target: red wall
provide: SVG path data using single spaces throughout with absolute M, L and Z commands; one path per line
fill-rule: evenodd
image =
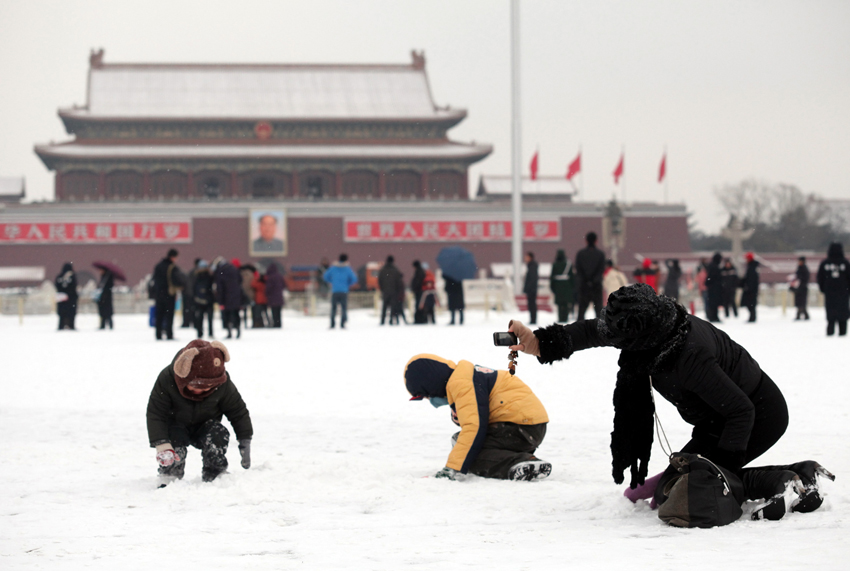
M 171 246 L 180 251 L 178 264 L 185 269 L 191 267 L 194 259 L 199 257 L 210 260 L 219 255 L 244 261 L 248 259 L 248 217 L 234 218 L 194 218 L 193 223 L 193 244 L 121 245 L 32 245 L 0 246 L 0 266 L 45 266 L 48 279 L 55 277 L 64 262 L 73 261 L 77 271 L 93 271 L 91 263 L 96 260 L 112 261 L 124 269 L 130 285 L 138 283 L 166 253 Z M 343 222 L 342 217 L 324 218 L 289 218 L 288 222 L 289 256 L 277 259 L 287 267 L 296 264 L 318 264 L 323 256 L 334 262 L 341 251 L 348 253 L 352 266 L 357 268 L 370 261 L 382 261 L 391 253 L 407 278 L 412 274 L 411 264 L 415 258 L 435 266 L 436 255 L 449 243 L 347 243 L 342 240 Z M 620 265 L 628 271 L 635 265 L 634 254 L 641 252 L 660 252 L 690 251 L 686 218 L 628 218 L 626 247 L 620 254 Z M 534 251 L 539 262 L 552 262 L 559 248 L 563 248 L 571 260 L 584 244 L 584 235 L 591 229 L 601 236 L 601 219 L 596 217 L 576 218 L 561 218 L 561 242 L 525 242 L 524 251 Z M 462 245 L 473 252 L 480 267 L 487 269 L 492 262 L 510 263 L 511 246 L 509 242 L 493 243 L 466 243 Z

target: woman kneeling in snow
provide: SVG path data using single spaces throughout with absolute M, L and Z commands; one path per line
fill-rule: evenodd
M 468 361 L 453 362 L 435 355 L 421 354 L 409 359 L 404 372 L 405 385 L 413 400 L 427 399 L 435 407 L 447 405 L 451 407 L 453 422 L 461 427 L 461 431 L 453 436 L 453 447 L 445 467 L 436 474 L 437 478 L 455 479 L 457 474 L 470 472 L 481 477 L 517 480 L 530 480 L 548 477 L 552 466 L 533 455 L 545 436 L 548 417 L 543 405 L 527 385 L 507 371 L 498 371 L 475 365 Z
M 229 352 L 221 342 L 194 340 L 178 352 L 172 363 L 159 374 L 150 396 L 147 411 L 147 427 L 151 447 L 156 448 L 162 487 L 169 481 L 183 478 L 188 445 L 202 450 L 202 480 L 209 482 L 225 471 L 228 465 L 226 455 L 230 434 L 221 423 L 222 416 L 226 415 L 234 429 L 238 441 L 242 468 L 250 468 L 250 446 L 253 430 L 249 412 L 236 387 L 225 370 L 225 363 L 230 360 Z
M 633 284 L 613 292 L 598 319 L 578 321 L 567 325 L 554 325 L 533 331 L 514 320 L 508 328 L 519 337 L 519 344 L 510 348 L 534 355 L 544 364 L 568 358 L 576 351 L 597 347 L 614 347 L 621 350 L 614 398 L 615 416 L 611 442 L 614 481 L 622 484 L 624 470 L 630 467 L 631 481 L 626 496 L 634 501 L 651 497 L 659 504 L 665 501 L 664 484 L 676 475 L 672 465 L 666 471 L 647 480 L 647 468 L 653 440 L 654 406 L 652 388 L 677 407 L 683 419 L 694 426 L 691 439 L 680 452 L 700 454 L 741 477 L 747 499 L 771 499 L 766 507 L 753 515 L 777 520 L 789 509 L 810 512 L 821 505 L 816 474 L 832 476 L 815 462 L 803 462 L 787 466 L 742 469 L 750 462 L 771 448 L 785 432 L 788 422 L 787 406 L 780 390 L 743 347 L 734 342 L 726 333 L 687 312 L 671 298 L 660 296 L 647 284 Z

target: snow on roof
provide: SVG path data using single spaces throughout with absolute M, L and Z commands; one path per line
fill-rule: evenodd
M 18 200 L 24 197 L 25 190 L 25 179 L 22 177 L 0 177 L 0 199 L 14 199 Z
M 66 116 L 98 118 L 161 118 L 322 119 L 434 119 L 464 116 L 463 110 L 438 109 L 432 100 L 423 55 L 414 53 L 412 65 L 318 65 L 104 64 L 101 55 L 94 54 L 91 62 L 87 108 L 77 108 L 62 111 Z
M 477 144 L 473 145 L 448 143 L 417 145 L 356 145 L 352 144 L 332 145 L 276 145 L 272 144 L 250 145 L 85 145 L 74 143 L 36 147 L 37 154 L 48 157 L 73 158 L 135 158 L 144 159 L 164 157 L 201 158 L 354 158 L 374 159 L 407 157 L 418 158 L 480 158 L 492 152 L 492 146 Z
M 521 190 L 523 195 L 544 195 L 555 196 L 572 195 L 576 193 L 575 187 L 563 177 L 549 176 L 539 176 L 534 182 L 528 177 L 522 177 L 521 182 Z M 478 191 L 478 197 L 508 195 L 512 194 L 512 177 L 505 175 L 482 175 Z

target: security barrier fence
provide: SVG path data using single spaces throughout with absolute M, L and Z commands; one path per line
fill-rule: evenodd
M 52 283 L 45 281 L 40 287 L 0 289 L 0 315 L 40 315 L 56 313 L 56 293 Z M 467 308 L 489 311 L 517 311 L 509 281 L 498 279 L 464 280 L 465 301 Z M 122 286 L 113 289 L 113 304 L 115 314 L 145 314 L 154 302 L 148 299 L 147 292 L 141 289 Z M 328 315 L 330 311 L 329 296 L 310 291 L 300 292 L 286 292 L 286 309 L 301 312 L 307 315 Z M 769 285 L 763 283 L 759 298 L 759 306 L 793 308 L 793 294 L 786 284 Z M 380 293 L 376 291 L 359 292 L 355 291 L 349 294 L 348 307 L 352 309 L 373 308 L 380 311 L 381 303 Z M 97 307 L 93 298 L 94 286 L 92 282 L 88 286 L 81 288 L 77 310 L 79 314 L 97 313 Z M 689 309 L 702 310 L 702 301 L 699 295 L 683 288 L 680 301 Z M 823 297 L 814 283 L 809 286 L 808 307 L 823 307 Z M 438 312 L 447 306 L 443 289 L 438 286 L 439 301 Z M 405 304 L 412 315 L 413 310 L 413 296 L 408 290 Z M 540 296 L 552 296 L 550 291 L 541 281 Z M 177 311 L 182 310 L 178 296 Z

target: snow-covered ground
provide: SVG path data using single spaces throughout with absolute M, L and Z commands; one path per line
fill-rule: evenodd
M 209 485 L 200 479 L 200 451 L 190 449 L 185 480 L 156 490 L 156 463 L 145 432 L 145 407 L 156 375 L 192 337 L 190 329 L 177 329 L 178 342 L 155 342 L 143 316 L 115 316 L 116 331 L 96 331 L 96 316 L 79 316 L 77 332 L 55 332 L 55 316 L 0 317 L 2 360 L 0 411 L 0 569 L 66 569 L 462 569 L 674 569 L 845 569 L 850 551 L 850 418 L 850 338 L 826 338 L 823 310 L 813 310 L 810 322 L 795 322 L 778 310 L 762 309 L 756 325 L 732 319 L 721 326 L 748 349 L 782 389 L 789 403 L 791 422 L 785 437 L 757 463 L 784 463 L 813 458 L 838 475 L 823 486 L 828 497 L 820 511 L 790 515 L 780 522 L 754 522 L 745 517 L 730 526 L 708 530 L 683 530 L 666 526 L 645 503 L 631 504 L 610 477 L 609 438 L 617 352 L 610 349 L 586 351 L 551 367 L 521 354 L 517 373 L 544 402 L 551 419 L 546 440 L 537 453 L 555 466 L 551 478 L 537 482 L 494 481 L 471 477 L 462 483 L 428 478 L 444 465 L 454 428 L 446 409 L 435 410 L 425 402 L 409 402 L 401 375 L 410 356 L 423 351 L 505 369 L 506 349 L 493 347 L 491 332 L 505 329 L 511 315 L 470 311 L 464 327 L 433 326 L 379 327 L 373 311 L 352 311 L 348 330 L 327 330 L 327 320 L 285 313 L 284 330 L 250 330 L 227 344 L 233 357 L 227 368 L 250 408 L 254 424 L 253 468 L 242 470 L 235 445 L 229 452 L 230 472 Z M 658 409 L 672 446 L 685 444 L 690 430 L 666 401 Z M 664 456 L 656 442 L 649 474 L 665 468 Z

